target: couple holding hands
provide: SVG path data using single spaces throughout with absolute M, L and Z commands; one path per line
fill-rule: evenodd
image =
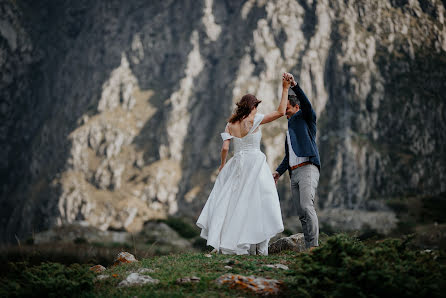
M 320 163 L 318 149 L 316 143 L 316 115 L 309 100 L 290 73 L 284 73 L 282 80 L 282 96 L 277 110 L 264 115 L 257 112 L 257 106 L 262 102 L 253 95 L 245 94 L 236 105 L 235 111 L 229 119 L 224 132 L 221 136 L 223 140 L 219 173 L 211 193 L 196 223 L 202 229 L 201 235 L 214 250 L 226 254 L 253 254 L 268 255 L 268 240 L 284 230 L 276 184 L 280 176 L 288 169 L 290 177 L 292 197 L 301 222 L 307 248 L 312 249 L 318 246 L 319 227 L 314 205 L 315 194 L 319 179 Z M 261 135 L 261 126 L 280 118 L 286 114 L 288 121 L 288 128 L 285 141 L 285 157 L 272 176 L 264 154 L 260 149 Z M 234 156 L 226 162 L 230 141 L 233 141 Z M 290 86 L 296 95 L 287 95 Z

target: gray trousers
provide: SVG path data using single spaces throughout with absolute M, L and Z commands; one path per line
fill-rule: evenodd
M 301 222 L 307 248 L 314 246 L 318 246 L 319 229 L 317 216 L 314 205 L 314 199 L 319 180 L 319 171 L 317 167 L 313 165 L 307 165 L 297 168 L 291 172 L 291 189 L 293 201 L 295 205 Z

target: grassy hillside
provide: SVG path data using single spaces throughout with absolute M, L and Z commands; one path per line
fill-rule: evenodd
M 9 263 L 7 271 L 3 271 L 0 284 L 0 296 L 4 297 L 46 295 L 54 296 L 137 297 L 173 297 L 192 296 L 196 297 L 221 296 L 248 296 L 255 295 L 248 291 L 219 285 L 214 281 L 220 276 L 227 273 L 276 279 L 282 282 L 280 296 L 310 297 L 371 296 L 439 297 L 446 289 L 446 257 L 445 250 L 420 250 L 412 247 L 410 238 L 360 241 L 344 234 L 338 234 L 328 238 L 312 253 L 302 253 L 286 252 L 276 255 L 264 256 L 239 256 L 213 255 L 209 257 L 204 253 L 188 253 L 146 258 L 134 263 L 111 267 L 102 273 L 109 277 L 99 281 L 89 269 L 90 264 L 65 266 L 57 263 L 45 263 L 35 266 L 30 266 L 23 263 Z M 131 273 L 143 268 L 154 270 L 149 273 L 143 273 L 159 280 L 158 284 L 124 288 L 117 285 Z M 194 276 L 200 277 L 200 282 L 187 284 L 177 284 L 176 279 Z M 288 266 L 289 270 L 269 268 L 264 265 L 278 263 Z

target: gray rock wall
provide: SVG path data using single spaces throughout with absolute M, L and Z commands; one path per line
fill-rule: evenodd
M 0 4 L 0 111 L 4 120 L 0 123 L 1 222 L 0 235 L 6 241 L 54 226 L 77 222 L 103 229 L 138 231 L 147 220 L 174 214 L 198 216 L 215 180 L 221 142 L 219 135 L 237 100 L 245 93 L 254 93 L 261 99 L 260 112 L 265 113 L 274 110 L 279 101 L 281 72 L 292 71 L 310 99 L 318 116 L 318 141 L 322 164 L 318 201 L 320 207 L 371 210 L 385 210 L 385 198 L 417 194 L 433 194 L 445 191 L 445 128 L 446 50 L 445 3 L 441 1 L 295 1 L 288 0 L 266 1 L 102 1 L 19 1 L 2 0 Z M 282 119 L 264 126 L 262 147 L 273 171 L 283 156 L 286 121 Z M 285 174 L 278 185 L 284 217 L 294 215 Z

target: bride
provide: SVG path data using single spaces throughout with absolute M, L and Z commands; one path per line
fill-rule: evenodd
M 244 95 L 238 103 L 235 111 L 230 117 L 224 133 L 221 134 L 223 141 L 221 153 L 221 164 L 219 168 L 219 174 L 216 180 L 212 191 L 196 223 L 202 230 L 200 236 L 207 240 L 207 244 L 224 254 L 255 254 L 268 255 L 268 243 L 270 238 L 283 231 L 283 226 L 279 201 L 275 183 L 269 167 L 266 162 L 266 156 L 260 151 L 261 131 L 259 126 L 275 120 L 285 115 L 290 84 L 290 75 L 284 72 L 282 82 L 282 95 L 280 103 L 276 111 L 264 115 L 257 112 L 257 107 L 261 101 L 251 94 Z M 231 139 L 234 143 L 234 156 L 226 164 L 226 159 Z

